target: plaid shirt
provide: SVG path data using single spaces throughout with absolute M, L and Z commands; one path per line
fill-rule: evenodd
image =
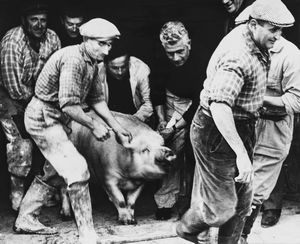
M 45 65 L 36 83 L 35 92 L 36 96 L 41 100 L 47 102 L 56 103 L 61 108 L 70 105 L 83 105 L 85 101 L 88 103 L 93 104 L 105 99 L 103 94 L 102 87 L 98 73 L 98 64 L 92 62 L 91 58 L 87 54 L 85 50 L 84 43 L 80 45 L 69 46 L 60 50 L 53 54 Z
M 210 102 L 223 102 L 227 104 L 232 108 L 233 114 L 236 119 L 246 119 L 258 117 L 258 110 L 262 105 L 267 83 L 267 75 L 269 67 L 269 59 L 268 55 L 261 52 L 251 38 L 247 25 L 241 25 L 236 28 L 223 39 L 213 54 L 208 65 L 207 72 L 207 77 L 204 83 L 204 88 L 200 95 L 201 105 L 208 110 Z
M 45 63 L 52 54 L 61 47 L 60 40 L 54 31 L 47 29 L 45 35 L 40 44 L 39 54 L 37 53 L 30 47 L 28 38 L 25 34 L 22 27 L 20 26 L 9 30 L 3 38 L 0 47 L 1 63 L 0 82 L 6 89 L 12 99 L 28 101 L 33 95 L 35 82 Z

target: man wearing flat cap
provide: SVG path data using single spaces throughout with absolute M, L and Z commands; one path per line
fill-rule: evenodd
M 60 48 L 60 41 L 55 32 L 47 28 L 47 5 L 40 1 L 24 1 L 22 5 L 21 14 L 21 25 L 11 29 L 6 33 L 1 42 L 0 47 L 1 64 L 0 81 L 1 98 L 7 106 L 7 113 L 5 117 L 0 117 L 0 123 L 5 133 L 8 142 L 7 147 L 7 154 L 8 170 L 11 176 L 11 192 L 10 197 L 12 204 L 12 209 L 18 211 L 22 199 L 24 194 L 25 182 L 33 161 L 34 165 L 42 164 L 44 160 L 36 146 L 32 142 L 24 127 L 24 111 L 26 106 L 34 94 L 34 88 L 37 78 L 45 63 L 52 54 Z
M 254 175 L 253 182 L 253 192 L 252 211 L 250 216 L 247 216 L 242 234 L 241 243 L 246 243 L 247 238 L 263 204 L 262 226 L 273 225 L 278 221 L 281 209 L 272 210 L 273 205 L 277 206 L 282 202 L 281 195 L 271 191 L 276 188 L 283 188 L 283 186 L 279 186 L 278 183 L 283 185 L 285 180 L 278 180 L 277 185 L 276 182 L 280 174 L 283 163 L 287 157 L 290 149 L 293 135 L 294 113 L 300 113 L 300 51 L 294 44 L 282 37 L 276 41 L 273 48 L 269 49 L 271 63 L 268 77 L 266 93 L 264 99 L 263 107 L 260 111 L 260 116 L 256 124 L 256 144 L 254 149 L 253 162 Z M 240 23 L 248 20 L 252 6 L 248 6 L 236 19 L 236 23 Z M 271 199 L 267 200 L 270 195 L 271 193 Z M 284 178 L 283 173 L 280 178 Z
M 233 244 L 238 243 L 244 223 L 245 217 L 251 213 L 253 171 L 252 166 L 252 158 L 255 141 L 255 122 L 259 115 L 259 110 L 263 104 L 267 81 L 269 66 L 269 57 L 268 52 L 280 37 L 283 27 L 293 26 L 294 17 L 280 0 L 258 0 L 253 3 L 250 16 L 246 23 L 235 28 L 222 40 L 210 59 L 207 70 L 207 77 L 204 83 L 204 88 L 200 95 L 200 105 L 194 117 L 191 128 L 191 139 L 196 160 L 196 164 L 191 207 L 182 218 L 176 228 L 178 236 L 196 243 L 209 243 L 209 227 L 219 227 L 218 243 L 228 243 Z
M 89 128 L 97 140 L 104 141 L 112 135 L 112 129 L 118 139 L 123 145 L 131 141 L 131 134 L 122 128 L 109 111 L 102 92 L 98 74 L 98 65 L 110 51 L 114 39 L 119 37 L 120 33 L 115 25 L 104 19 L 97 18 L 91 20 L 80 27 L 80 33 L 83 37 L 83 42 L 79 45 L 66 47 L 53 54 L 46 64 L 38 78 L 35 88 L 35 94 L 26 109 L 25 116 L 26 129 L 36 143 L 48 162 L 44 167 L 45 175 L 35 177 L 22 202 L 17 220 L 14 227 L 15 231 L 19 233 L 53 234 L 57 232 L 54 228 L 47 227 L 40 223 L 35 216 L 42 206 L 44 201 L 47 200 L 57 185 L 57 181 L 53 180 L 57 174 L 63 179 L 68 191 L 78 230 L 80 243 L 88 243 L 93 244 L 97 243 L 97 236 L 93 225 L 91 203 L 88 182 L 90 176 L 85 159 L 76 149 L 68 137 L 68 127 L 71 119 Z M 93 110 L 107 122 L 108 126 L 97 123 L 85 113 L 81 107 L 83 103 L 87 103 Z

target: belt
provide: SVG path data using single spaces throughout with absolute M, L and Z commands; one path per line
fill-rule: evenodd
M 271 120 L 275 122 L 277 122 L 284 119 L 286 116 L 287 115 L 276 115 L 264 114 L 260 114 L 260 118 L 263 119 L 267 120 Z

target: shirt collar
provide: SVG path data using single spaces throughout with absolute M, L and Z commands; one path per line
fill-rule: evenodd
M 283 42 L 282 39 L 283 37 L 280 38 L 280 39 L 276 41 L 273 47 L 273 48 L 270 49 L 270 53 L 278 53 L 282 50 L 283 46 Z
M 251 36 L 250 30 L 248 28 L 246 24 L 245 27 L 243 31 L 243 35 L 245 39 L 247 47 L 248 47 L 251 52 L 252 53 L 258 56 L 262 57 L 263 61 L 264 60 L 267 64 L 269 59 L 269 54 L 267 50 L 265 51 L 260 50 L 253 40 Z
M 103 60 L 99 61 L 97 61 L 90 57 L 90 56 L 86 50 L 86 48 L 84 42 L 82 42 L 79 47 L 79 49 L 85 61 L 91 64 L 92 65 L 99 64 L 103 62 Z

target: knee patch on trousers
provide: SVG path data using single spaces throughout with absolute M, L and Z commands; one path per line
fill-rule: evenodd
M 73 160 L 71 166 L 73 167 L 69 169 L 69 171 L 68 173 L 67 171 L 63 177 L 65 180 L 68 186 L 69 186 L 74 183 L 79 182 L 86 182 L 89 180 L 90 176 L 86 160 L 85 161 L 84 157 L 80 156 Z

